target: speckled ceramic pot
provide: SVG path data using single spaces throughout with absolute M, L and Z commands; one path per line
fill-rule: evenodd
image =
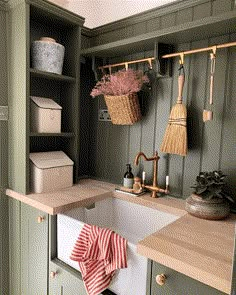
M 185 208 L 187 212 L 199 218 L 213 220 L 218 220 L 226 218 L 230 213 L 230 208 L 229 204 L 225 199 L 221 199 L 217 198 L 209 200 L 205 200 L 195 194 L 193 194 L 188 198 L 186 199 L 186 203 Z
M 64 46 L 56 42 L 54 39 L 46 37 L 42 37 L 40 40 L 32 42 L 32 46 L 31 50 L 32 56 L 32 66 L 33 68 L 38 70 L 50 72 L 58 74 L 62 74 L 62 72 L 64 57 L 65 50 Z

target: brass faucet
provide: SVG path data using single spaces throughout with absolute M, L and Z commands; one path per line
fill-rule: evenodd
M 147 158 L 145 154 L 142 152 L 140 152 L 136 155 L 134 163 L 137 166 L 139 162 L 139 158 L 142 156 L 147 161 L 153 161 L 153 186 L 142 184 L 142 187 L 147 189 L 151 191 L 151 197 L 155 198 L 158 197 L 157 194 L 158 192 L 167 194 L 169 193 L 168 186 L 164 189 L 158 187 L 157 180 L 158 162 L 158 161 L 160 158 L 158 155 L 157 151 L 155 151 L 154 156 L 150 158 Z

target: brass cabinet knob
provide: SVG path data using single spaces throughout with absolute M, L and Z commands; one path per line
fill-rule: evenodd
M 57 274 L 57 272 L 53 271 L 50 272 L 50 276 L 53 280 Z
M 37 222 L 40 223 L 41 223 L 46 219 L 42 216 L 38 216 L 37 218 Z
M 161 274 L 156 276 L 156 281 L 158 285 L 163 286 L 165 284 L 166 280 L 166 275 L 165 274 Z

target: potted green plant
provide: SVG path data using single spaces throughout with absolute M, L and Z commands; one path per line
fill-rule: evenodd
M 230 202 L 233 202 L 233 199 L 224 192 L 226 184 L 225 180 L 226 176 L 220 171 L 215 171 L 211 172 L 200 172 L 196 178 L 196 182 L 194 186 L 191 187 L 195 189 L 191 196 L 187 198 L 185 207 L 186 211 L 195 216 L 200 218 L 207 219 L 215 220 L 222 219 L 228 216 L 230 212 Z
M 103 95 L 113 124 L 122 125 L 131 125 L 140 120 L 141 118 L 141 113 L 138 99 L 137 94 L 141 89 L 143 84 L 149 82 L 148 76 L 144 75 L 142 71 L 137 71 L 130 69 L 126 70 L 121 70 L 102 77 L 101 81 L 97 82 L 91 93 L 92 97 Z

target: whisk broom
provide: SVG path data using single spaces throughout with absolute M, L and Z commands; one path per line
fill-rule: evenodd
M 182 97 L 183 89 L 185 78 L 184 68 L 182 63 L 179 68 L 178 87 L 178 94 L 177 103 L 172 107 L 169 119 L 168 124 L 164 137 L 161 147 L 161 151 L 165 153 L 177 154 L 182 156 L 186 156 L 187 152 L 187 125 L 186 121 L 187 117 L 187 113 L 186 106 L 182 104 Z

